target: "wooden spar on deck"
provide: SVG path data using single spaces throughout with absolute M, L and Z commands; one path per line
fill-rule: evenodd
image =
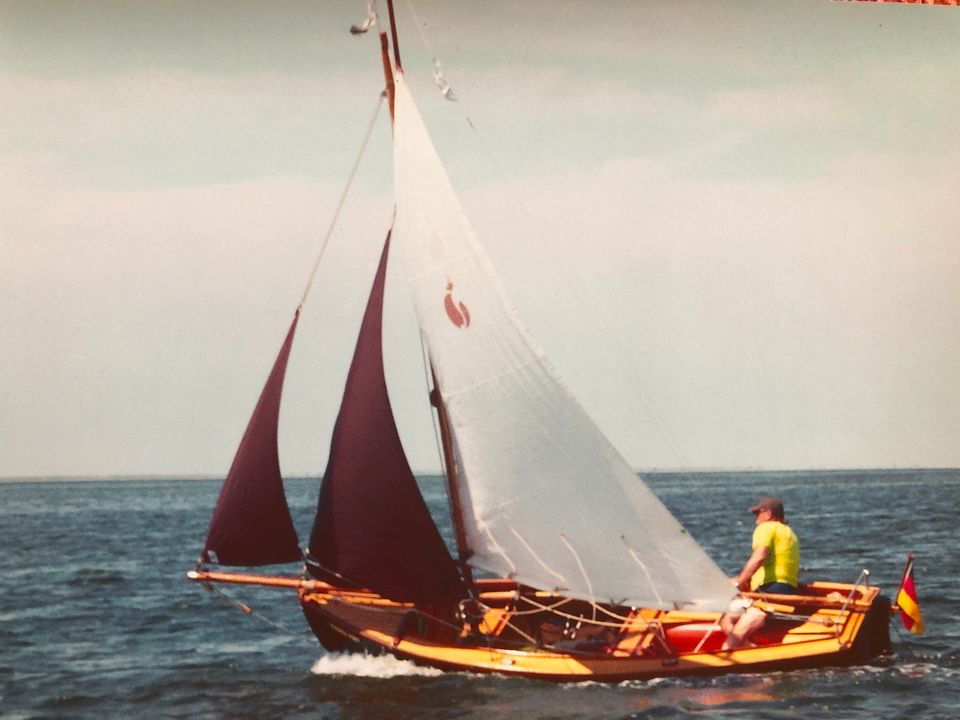
M 788 595 L 754 592 L 743 592 L 739 595 L 744 598 L 763 601 L 771 604 L 790 605 L 798 606 L 800 605 L 818 608 L 828 608 L 839 609 L 849 605 L 863 609 L 869 607 L 870 602 L 864 598 L 870 594 L 858 589 L 856 596 L 849 600 L 845 597 L 822 597 L 811 595 Z M 837 591 L 851 586 L 840 587 L 838 584 Z
M 331 585 L 322 581 L 290 576 L 272 576 L 200 570 L 193 570 L 186 573 L 187 578 L 196 582 L 213 582 L 288 588 L 295 589 L 319 590 L 332 589 Z

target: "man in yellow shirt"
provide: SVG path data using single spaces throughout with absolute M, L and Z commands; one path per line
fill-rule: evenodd
M 781 594 L 797 594 L 800 553 L 799 542 L 796 535 L 785 521 L 783 505 L 779 498 L 764 496 L 748 510 L 755 515 L 756 521 L 752 544 L 753 551 L 735 580 L 739 590 Z M 752 634 L 762 627 L 767 615 L 757 607 L 748 607 L 741 612 L 726 613 L 721 619 L 721 626 L 728 636 L 722 648 L 731 649 L 744 645 Z

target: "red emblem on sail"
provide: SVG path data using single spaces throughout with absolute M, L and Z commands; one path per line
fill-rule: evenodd
M 448 316 L 452 323 L 457 327 L 467 328 L 470 324 L 470 314 L 463 302 L 455 302 L 452 296 L 453 283 L 448 280 L 447 287 L 447 293 L 444 300 L 444 306 Z

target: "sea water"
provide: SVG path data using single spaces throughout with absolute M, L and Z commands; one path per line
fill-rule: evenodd
M 916 555 L 915 576 L 928 633 L 918 637 L 890 628 L 897 656 L 890 661 L 861 667 L 602 684 L 563 684 L 435 671 L 391 658 L 326 653 L 308 630 L 293 591 L 235 587 L 212 593 L 184 578 L 200 551 L 220 483 L 210 479 L 6 482 L 0 490 L 0 718 L 228 717 L 233 718 L 703 718 L 960 718 L 960 555 L 957 551 L 960 471 L 856 471 L 645 474 L 650 486 L 728 574 L 735 574 L 748 554 L 753 520 L 745 509 L 761 494 L 779 494 L 802 544 L 801 579 L 855 580 L 864 567 L 890 596 L 895 592 L 908 551 Z M 290 503 L 302 539 L 307 537 L 317 491 L 316 479 L 298 479 L 287 483 Z M 446 506 L 440 478 L 423 477 L 420 486 L 447 536 Z

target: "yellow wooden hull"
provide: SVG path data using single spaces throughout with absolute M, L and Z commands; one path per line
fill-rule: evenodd
M 470 623 L 361 590 L 339 589 L 319 582 L 299 590 L 301 605 L 314 632 L 328 649 L 385 653 L 445 670 L 503 674 L 557 681 L 617 681 L 667 676 L 766 671 L 863 663 L 889 651 L 888 625 L 889 609 L 876 587 L 858 587 L 835 583 L 811 583 L 801 596 L 755 596 L 777 614 L 755 638 L 756 646 L 728 651 L 720 649 L 723 637 L 718 627 L 719 614 L 613 608 L 599 608 L 517 587 L 506 581 L 489 580 L 478 583 L 484 612 Z

